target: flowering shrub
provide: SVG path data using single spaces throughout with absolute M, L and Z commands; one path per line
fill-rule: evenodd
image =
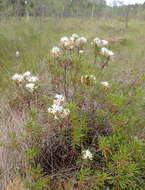
M 76 188 L 90 190 L 97 189 L 112 189 L 116 190 L 139 189 L 144 189 L 144 174 L 145 158 L 143 150 L 145 146 L 143 141 L 136 138 L 132 135 L 128 135 L 131 130 L 131 126 L 145 125 L 144 124 L 137 112 L 138 105 L 142 110 L 144 97 L 144 91 L 142 87 L 132 90 L 130 86 L 124 87 L 112 80 L 108 81 L 104 75 L 109 68 L 109 64 L 114 56 L 114 53 L 108 49 L 109 42 L 96 37 L 92 43 L 92 47 L 89 40 L 76 34 L 72 34 L 69 38 L 65 36 L 61 38 L 59 43 L 50 50 L 50 56 L 44 59 L 47 78 L 43 87 L 39 83 L 39 79 L 28 71 L 23 74 L 16 74 L 12 76 L 12 79 L 18 87 L 18 90 L 22 89 L 28 98 L 27 90 L 31 94 L 29 104 L 24 106 L 24 109 L 18 109 L 16 113 L 22 117 L 22 121 L 20 137 L 14 134 L 10 138 L 10 142 L 7 146 L 13 145 L 12 156 L 17 152 L 18 156 L 13 164 L 18 168 L 15 173 L 24 176 L 27 188 L 30 189 L 60 189 L 57 184 L 63 184 L 63 189 L 72 189 Z M 38 86 L 42 89 L 38 96 L 33 96 L 35 91 L 38 90 Z M 67 185 L 61 181 L 63 177 L 58 177 L 65 175 Z M 21 101 L 17 103 L 19 108 L 21 105 Z M 13 106 L 10 103 L 11 109 L 15 111 Z

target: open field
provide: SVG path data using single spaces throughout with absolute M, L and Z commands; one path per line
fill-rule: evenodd
M 6 76 L 12 73 L 12 72 L 30 70 L 29 69 L 36 72 L 40 69 L 40 65 L 43 58 L 47 56 L 51 47 L 58 43 L 61 36 L 65 36 L 70 35 L 75 32 L 86 37 L 90 40 L 97 36 L 101 38 L 107 39 L 111 41 L 113 40 L 122 38 L 126 40 L 123 44 L 119 43 L 111 44 L 111 48 L 115 51 L 115 58 L 109 69 L 105 72 L 105 76 L 107 80 L 116 80 L 118 81 L 122 79 L 127 82 L 128 78 L 131 79 L 131 71 L 135 71 L 139 74 L 142 74 L 144 71 L 144 40 L 144 30 L 145 32 L 144 22 L 131 21 L 128 31 L 124 31 L 123 27 L 123 23 L 115 20 L 100 20 L 94 19 L 90 20 L 78 19 L 67 19 L 61 20 L 45 19 L 30 19 L 29 21 L 21 19 L 21 21 L 17 20 L 11 20 L 6 22 L 2 22 L 0 32 L 1 54 L 0 63 L 3 68 L 1 71 L 1 85 L 3 88 L 8 87 L 4 85 L 8 78 L 3 78 L 3 72 L 5 76 Z M 19 60 L 19 64 L 15 63 L 17 62 L 15 55 L 16 50 L 20 50 L 22 55 Z M 8 71 L 11 70 L 11 73 Z M 126 77 L 126 80 L 123 78 Z
M 45 190 L 82 190 L 144 190 L 145 184 L 145 118 L 144 114 L 145 102 L 145 22 L 136 20 L 130 20 L 128 30 L 124 30 L 124 23 L 120 21 L 111 19 L 82 19 L 68 18 L 64 19 L 40 18 L 19 19 L 13 18 L 6 21 L 1 21 L 0 26 L 0 101 L 0 134 L 1 140 L 0 159 L 1 177 L 0 179 L 1 189 L 7 186 L 6 190 L 17 190 L 17 185 L 13 188 L 15 181 L 18 181 L 19 190 L 21 182 L 27 185 L 26 189 Z M 50 51 L 53 46 L 58 46 L 60 38 L 64 36 L 70 36 L 74 33 L 86 37 L 88 41 L 84 48 L 84 55 L 71 55 L 71 51 L 67 52 L 62 59 L 58 60 L 50 56 Z M 109 41 L 109 48 L 116 54 L 106 67 L 101 70 L 101 57 L 94 61 L 94 47 L 90 44 L 96 36 Z M 30 93 L 22 88 L 17 86 L 12 80 L 12 76 L 16 73 L 23 73 L 29 71 L 39 78 L 39 87 L 37 93 Z M 70 117 L 57 121 L 49 114 L 47 110 L 52 104 L 55 94 L 61 94 L 65 96 L 67 108 L 70 110 Z M 89 162 L 83 162 L 81 159 L 81 151 L 89 149 L 93 152 L 94 160 Z M 90 74 L 96 77 L 96 83 L 88 85 L 81 84 L 81 77 Z M 108 81 L 110 87 L 104 87 L 99 84 L 103 81 Z M 52 184 L 60 180 L 60 187 Z M 20 55 L 16 56 L 18 50 Z M 68 64 L 66 69 L 64 64 Z

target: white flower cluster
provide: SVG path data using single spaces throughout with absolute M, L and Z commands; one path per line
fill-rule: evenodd
M 50 51 L 51 56 L 55 58 L 57 58 L 61 56 L 62 54 L 62 50 L 72 50 L 76 49 L 78 52 L 78 53 L 82 55 L 84 53 L 83 46 L 87 43 L 87 39 L 85 37 L 81 37 L 77 34 L 73 33 L 71 37 L 66 37 L 68 36 L 61 37 L 60 42 L 60 48 L 56 46 L 53 47 Z
M 82 159 L 87 160 L 92 160 L 93 159 L 93 155 L 90 151 L 90 150 L 87 149 L 87 150 L 82 151 L 83 155 L 82 154 Z
M 28 71 L 23 74 L 17 74 L 17 73 L 12 76 L 12 80 L 16 82 L 15 83 L 19 86 L 23 85 L 29 92 L 33 93 L 35 89 L 39 88 L 38 87 L 38 83 L 37 85 L 38 79 L 38 77 L 34 76 L 32 76 L 31 72 Z
M 94 44 L 98 46 L 99 47 L 108 46 L 109 42 L 105 40 L 103 40 L 97 37 L 98 38 L 96 38 L 93 40 Z
M 48 113 L 49 113 L 53 114 L 55 119 L 63 118 L 67 117 L 70 113 L 70 110 L 65 108 L 64 107 L 65 99 L 63 95 L 56 94 L 54 99 L 52 107 L 48 108 Z
M 105 81 L 103 82 L 100 83 L 100 84 L 105 87 L 109 87 L 109 82 Z
M 17 84 L 19 84 L 17 83 L 22 84 L 24 79 L 23 75 L 17 73 L 12 76 L 12 80 L 16 82 Z
M 105 40 L 103 40 L 97 37 L 97 38 L 94 39 L 93 42 L 97 48 L 97 49 L 99 52 L 99 54 L 109 59 L 113 57 L 114 55 L 114 53 L 110 50 L 105 47 L 108 46 L 109 42 Z
M 96 84 L 96 77 L 93 75 L 85 75 L 81 77 L 81 83 L 84 84 L 90 85 L 91 84 Z
M 50 54 L 53 55 L 51 56 L 56 58 L 59 57 L 61 55 L 61 51 L 59 47 L 56 46 L 52 48 L 50 52 Z
M 76 46 L 80 47 L 83 46 L 86 42 L 87 44 L 87 39 L 85 37 L 81 37 L 77 39 L 75 43 L 76 45 Z
M 106 49 L 108 48 L 103 47 L 102 49 L 101 47 L 101 53 L 100 51 L 101 55 L 102 55 L 108 58 L 112 58 L 114 55 L 114 53 L 110 50 Z
M 60 43 L 63 48 L 68 49 L 74 49 L 76 47 L 82 47 L 86 42 L 87 44 L 87 39 L 84 37 L 78 37 L 80 36 L 76 34 L 72 34 L 72 36 L 70 37 L 63 37 L 60 39 Z
M 71 49 L 70 50 L 74 48 L 74 40 L 75 38 L 62 37 L 60 40 L 60 44 L 63 48 L 67 49 Z

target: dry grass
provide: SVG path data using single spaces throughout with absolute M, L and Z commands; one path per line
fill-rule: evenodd
M 21 180 L 22 179 L 16 178 L 6 186 L 5 190 L 29 190 L 25 188 L 24 187 L 24 186 Z

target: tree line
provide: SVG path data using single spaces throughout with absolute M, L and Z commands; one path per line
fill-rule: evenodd
M 100 13 L 102 9 L 106 6 L 106 4 L 105 0 L 0 0 L 0 13 L 9 16 L 23 16 L 27 15 L 32 16 L 48 16 L 69 17 L 69 16 L 73 17 L 84 16 L 95 16 Z
M 37 17 L 35 16 L 50 17 L 59 17 L 57 18 L 64 17 L 113 17 L 119 17 L 119 18 L 128 20 L 130 16 L 130 18 L 141 18 L 145 20 L 145 3 L 142 5 L 129 5 L 127 6 L 122 4 L 122 6 L 118 7 L 117 7 L 115 3 L 120 0 L 114 0 L 114 7 L 108 7 L 105 0 L 0 0 L 0 17 L 6 16 L 4 17 L 20 16 L 18 17 L 27 16 L 32 16 Z

